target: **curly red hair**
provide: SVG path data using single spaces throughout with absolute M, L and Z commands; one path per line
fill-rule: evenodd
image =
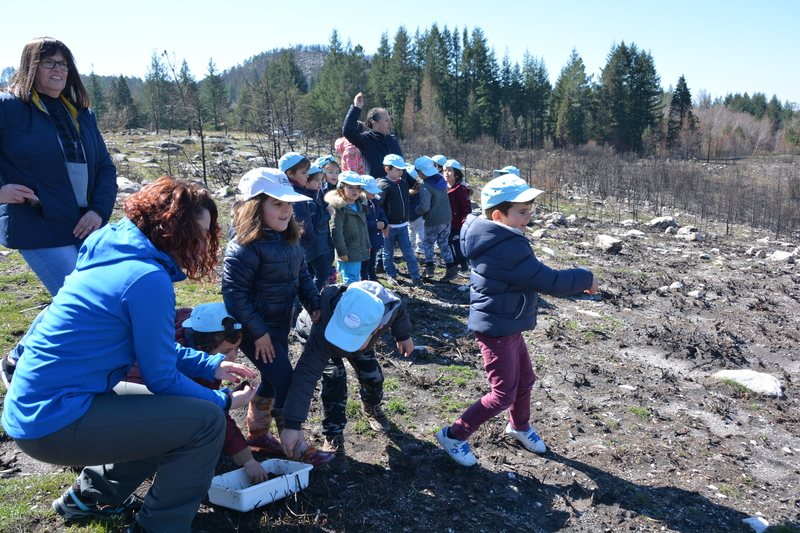
M 153 183 L 144 187 L 123 201 L 123 213 L 139 228 L 158 250 L 170 254 L 178 263 L 190 279 L 197 280 L 212 275 L 217 262 L 220 234 L 217 207 L 209 191 L 190 181 L 164 176 Z M 196 220 L 205 209 L 210 213 L 211 223 L 207 235 Z

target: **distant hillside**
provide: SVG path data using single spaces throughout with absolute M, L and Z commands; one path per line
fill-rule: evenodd
M 249 77 L 260 78 L 266 68 L 273 59 L 277 58 L 282 49 L 277 48 L 260 53 L 246 60 L 241 64 L 222 72 L 222 78 L 230 88 L 230 93 L 235 100 L 242 82 Z M 328 52 L 328 47 L 324 45 L 298 45 L 294 47 L 295 61 L 305 76 L 309 86 L 313 86 L 312 80 L 318 75 L 321 70 Z

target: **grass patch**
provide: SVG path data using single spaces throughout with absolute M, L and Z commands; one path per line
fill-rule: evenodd
M 458 387 L 464 388 L 470 380 L 475 379 L 478 375 L 476 371 L 470 367 L 455 365 L 449 365 L 451 366 L 444 368 L 446 377 L 454 383 Z
M 733 487 L 725 485 L 721 485 L 719 489 L 720 492 L 730 498 L 738 498 L 740 495 L 739 491 Z
M 345 414 L 348 419 L 354 419 L 361 416 L 361 407 L 360 402 L 351 399 L 347 399 L 345 411 Z
M 373 431 L 366 418 L 361 418 L 352 423 L 352 429 L 355 433 L 373 437 L 375 436 L 375 432 Z
M 473 401 L 460 401 L 452 399 L 448 397 L 441 397 L 441 409 L 445 412 L 452 412 L 450 413 L 462 412 L 472 405 Z
M 391 413 L 401 415 L 406 413 L 407 409 L 403 399 L 395 397 L 389 400 L 386 405 L 386 409 Z
M 385 391 L 394 391 L 399 389 L 400 387 L 398 378 L 387 378 L 384 382 L 383 387 Z
M 628 408 L 628 411 L 640 418 L 645 419 L 649 418 L 649 417 L 651 413 L 646 409 L 644 408 L 635 406 L 633 407 Z
M 719 381 L 729 386 L 735 394 L 742 395 L 747 394 L 751 394 L 754 392 L 746 386 L 734 380 L 730 379 L 723 379 Z

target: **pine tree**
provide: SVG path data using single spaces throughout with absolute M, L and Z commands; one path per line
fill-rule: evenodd
M 574 48 L 568 62 L 562 69 L 551 96 L 550 114 L 553 119 L 552 125 L 553 131 L 553 141 L 555 146 L 573 146 L 583 144 L 587 141 L 588 125 L 588 114 L 590 102 L 590 79 L 586 76 L 584 63 Z
M 373 55 L 370 69 L 366 94 L 368 96 L 372 106 L 377 107 L 388 107 L 388 93 L 386 85 L 390 68 L 391 52 L 388 35 L 385 31 L 381 36 L 380 43 L 375 55 Z
M 412 54 L 413 50 L 410 37 L 404 26 L 400 26 L 394 38 L 389 70 L 386 82 L 387 90 L 387 109 L 392 117 L 393 131 L 401 137 L 403 130 L 403 118 L 406 106 L 406 101 L 414 79 L 414 66 L 412 62 Z M 375 107 L 370 103 L 368 107 Z
M 695 129 L 696 118 L 692 112 L 692 101 L 691 94 L 686 83 L 685 77 L 681 74 L 671 100 L 669 107 L 667 133 L 667 146 L 668 150 L 672 151 L 680 147 L 681 142 L 682 132 L 690 132 Z
M 524 108 L 525 126 L 528 132 L 527 137 L 530 141 L 530 147 L 543 148 L 548 128 L 548 119 L 547 110 L 552 90 L 552 86 L 549 80 L 549 76 L 543 59 L 538 59 L 526 52 L 523 62 L 523 82 L 525 94 L 525 104 Z
M 158 133 L 161 128 L 169 126 L 169 116 L 171 108 L 170 104 L 172 87 L 169 79 L 168 72 L 159 55 L 154 51 L 151 58 L 151 63 L 145 76 L 144 89 L 144 94 L 146 106 L 150 127 Z
M 137 112 L 136 105 L 124 76 L 120 75 L 112 85 L 108 101 L 108 112 L 106 116 L 106 123 L 113 128 L 118 128 L 125 129 L 137 126 Z
M 222 123 L 225 119 L 228 108 L 227 90 L 224 82 L 217 70 L 212 58 L 210 58 L 207 68 L 207 72 L 202 84 L 202 94 L 204 106 L 206 113 L 206 120 L 210 122 L 215 131 L 222 129 Z
M 91 107 L 99 121 L 105 113 L 107 107 L 105 94 L 99 76 L 98 77 L 92 69 L 89 75 L 89 82 L 87 87 L 90 97 Z

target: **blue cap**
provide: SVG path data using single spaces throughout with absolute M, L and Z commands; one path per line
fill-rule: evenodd
M 182 322 L 183 328 L 190 328 L 197 332 L 208 332 L 208 333 L 225 331 L 223 320 L 230 317 L 234 322 L 233 329 L 241 329 L 242 325 L 235 320 L 229 313 L 224 303 L 208 303 L 199 305 L 192 310 L 189 318 Z
M 363 189 L 367 192 L 373 194 L 381 194 L 382 190 L 377 186 L 377 180 L 371 176 L 367 175 L 361 175 L 360 177 L 363 183 Z
M 461 165 L 458 161 L 454 159 L 451 159 L 446 161 L 446 163 L 442 166 L 445 168 L 452 168 L 457 169 L 463 172 L 463 169 Z
M 443 167 L 444 167 L 446 162 L 447 162 L 447 158 L 443 155 L 439 154 L 431 157 L 434 163 L 435 163 Z
M 494 170 L 492 174 L 496 177 L 501 176 L 507 174 L 511 174 L 520 177 L 520 172 L 518 168 L 514 166 L 509 165 L 499 170 Z
M 485 210 L 498 205 L 503 202 L 526 203 L 533 200 L 545 191 L 532 188 L 522 179 L 513 175 L 507 174 L 490 180 L 484 187 L 481 194 L 481 209 Z
M 429 177 L 434 175 L 438 173 L 433 161 L 430 157 L 425 156 L 421 156 L 414 161 L 414 168 L 420 172 L 424 175 Z
M 419 176 L 418 172 L 413 168 L 407 170 L 410 176 L 416 180 Z
M 413 167 L 405 162 L 403 158 L 399 155 L 395 154 L 389 154 L 384 157 L 383 162 L 383 166 L 390 166 L 401 169 L 408 170 Z
M 314 163 L 319 167 L 321 168 L 330 163 L 336 163 L 336 158 L 332 155 L 326 155 L 320 157 L 316 159 Z
M 350 287 L 341 297 L 325 330 L 325 338 L 335 346 L 347 352 L 355 352 L 365 344 L 379 327 L 385 308 L 383 302 L 373 294 L 357 287 Z
M 318 166 L 314 163 L 315 164 L 312 164 L 308 171 L 309 176 L 310 175 L 323 172 L 323 170 Z
M 363 187 L 364 183 L 359 174 L 353 171 L 344 171 L 339 174 L 338 178 L 337 187 L 341 187 L 343 183 L 345 184 Z
M 279 169 L 283 172 L 293 167 L 305 158 L 302 154 L 295 152 L 288 152 L 282 156 L 279 160 L 278 165 Z

